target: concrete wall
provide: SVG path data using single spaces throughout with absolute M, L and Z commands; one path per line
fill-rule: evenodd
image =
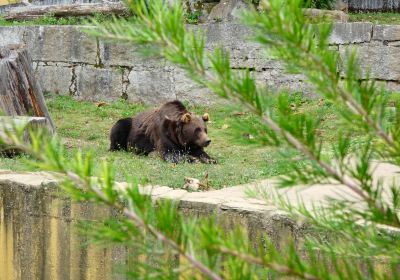
M 124 263 L 127 258 L 126 250 L 122 248 L 103 249 L 92 246 L 85 247 L 86 239 L 78 234 L 76 226 L 77 221 L 84 219 L 95 219 L 100 216 L 105 217 L 110 215 L 110 210 L 101 208 L 86 204 L 73 204 L 69 199 L 60 197 L 57 191 L 57 186 L 45 177 L 35 181 L 35 177 L 30 177 L 30 180 L 13 183 L 1 181 L 0 186 L 0 280 L 26 280 L 47 279 L 52 280 L 65 279 L 96 279 L 100 280 L 121 279 L 115 276 L 111 277 L 114 265 Z
M 79 99 L 90 100 L 115 100 L 121 97 L 130 101 L 155 104 L 176 98 L 206 105 L 216 102 L 216 97 L 207 90 L 199 87 L 185 76 L 182 70 L 160 59 L 142 59 L 135 46 L 100 41 L 81 32 L 78 26 L 21 26 L 19 27 L 0 27 L 0 46 L 12 43 L 25 43 L 33 58 L 36 74 L 45 92 L 71 95 Z M 400 30 L 400 25 L 373 25 L 369 23 L 339 23 L 335 25 L 331 39 L 332 48 L 337 50 L 343 59 L 347 48 L 358 48 L 361 68 L 366 71 L 371 70 L 370 77 L 384 82 L 389 89 L 400 91 Z M 283 88 L 313 94 L 313 90 L 307 83 L 302 75 L 290 75 L 285 73 L 281 63 L 275 60 L 267 58 L 260 46 L 246 40 L 250 32 L 246 27 L 232 23 L 216 23 L 195 26 L 192 28 L 205 30 L 207 37 L 207 49 L 212 50 L 217 45 L 221 44 L 230 51 L 232 68 L 237 69 L 250 68 L 258 83 L 271 88 Z
M 0 280 L 7 280 L 84 280 L 88 279 L 93 280 L 125 279 L 120 275 L 116 274 L 120 265 L 128 261 L 127 249 L 114 247 L 101 248 L 91 245 L 85 247 L 87 240 L 77 233 L 76 223 L 82 220 L 103 218 L 116 215 L 108 208 L 82 203 L 72 203 L 71 200 L 60 195 L 57 181 L 47 173 L 16 173 L 9 171 L 0 171 Z M 215 214 L 218 222 L 227 230 L 239 225 L 246 231 L 251 239 L 257 246 L 261 246 L 264 235 L 268 234 L 277 245 L 285 244 L 291 236 L 297 237 L 301 236 L 301 228 L 274 207 L 266 205 L 264 201 L 246 198 L 245 189 L 236 187 L 205 193 L 189 193 L 183 190 L 176 190 L 166 187 L 156 187 L 151 193 L 154 199 L 167 199 L 180 200 L 179 209 L 189 217 L 198 216 L 208 216 Z M 149 194 L 149 188 L 142 189 Z
M 391 12 L 400 11 L 400 0 L 345 0 L 343 1 L 348 3 L 349 9 L 351 11 L 357 11 L 364 12 L 369 11 L 367 12 L 389 11 Z
M 115 212 L 107 208 L 84 203 L 75 203 L 61 195 L 58 182 L 52 174 L 41 172 L 31 173 L 0 170 L 0 280 L 92 280 L 125 279 L 120 275 L 115 273 L 118 266 L 125 263 L 134 264 L 134 260 L 130 259 L 126 249 L 113 247 L 101 248 L 90 245 L 85 247 L 87 240 L 77 232 L 76 225 L 78 221 L 102 219 L 116 216 Z M 276 188 L 276 180 L 272 178 L 245 185 L 224 188 L 220 190 L 201 192 L 190 192 L 180 189 L 173 189 L 163 186 L 150 186 L 141 188 L 142 193 L 151 195 L 153 199 L 170 199 L 178 203 L 179 211 L 189 218 L 196 217 L 208 217 L 215 215 L 215 221 L 228 231 L 240 225 L 241 229 L 245 230 L 254 246 L 262 246 L 266 235 L 279 247 L 286 246 L 292 237 L 301 246 L 303 234 L 312 234 L 312 230 L 306 227 L 304 220 L 294 221 L 270 202 L 248 197 L 249 190 L 274 190 L 294 206 L 302 205 L 313 211 L 314 207 L 322 206 L 331 199 L 352 201 L 358 210 L 366 207 L 363 200 L 355 196 L 350 189 L 338 184 L 317 184 L 310 186 L 300 186 L 287 189 Z M 400 180 L 400 166 L 374 161 L 371 166 L 374 181 L 380 181 L 384 192 L 390 193 L 389 188 Z M 116 183 L 115 189 L 126 189 L 126 183 Z M 395 233 L 394 228 L 381 227 Z M 392 201 L 389 194 L 386 201 Z

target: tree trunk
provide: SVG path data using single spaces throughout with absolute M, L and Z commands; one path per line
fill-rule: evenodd
M 40 87 L 34 76 L 31 58 L 26 49 L 25 49 L 20 45 L 11 45 L 4 47 L 0 47 L 0 110 L 4 114 L 10 116 L 26 116 L 43 117 L 47 118 L 50 127 L 49 128 L 51 132 L 55 132 L 55 126 L 50 116 Z
M 56 17 L 69 16 L 88 16 L 93 15 L 97 13 L 119 15 L 124 14 L 128 14 L 129 11 L 123 2 L 118 2 L 115 3 L 109 2 L 106 3 L 78 4 L 51 5 L 43 6 L 39 6 L 31 5 L 22 7 L 18 7 L 11 10 L 3 15 L 3 19 L 10 20 L 26 20 L 35 19 L 41 17 L 45 15 L 51 15 Z

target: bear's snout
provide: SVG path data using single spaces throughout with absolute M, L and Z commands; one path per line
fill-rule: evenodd
M 199 146 L 204 147 L 206 147 L 210 145 L 211 141 L 211 140 L 208 136 L 208 135 L 204 133 L 200 138 L 198 142 Z

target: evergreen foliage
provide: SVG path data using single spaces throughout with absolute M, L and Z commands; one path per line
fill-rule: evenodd
M 334 8 L 336 1 L 337 0 L 306 0 L 308 1 L 304 1 L 303 6 L 306 8 L 325 9 L 327 9 L 329 10 Z
M 299 184 L 338 183 L 338 191 L 347 190 L 360 200 L 362 208 L 353 201 L 333 201 L 323 209 L 316 204 L 312 211 L 304 206 L 294 207 L 282 198 L 272 196 L 276 202 L 294 216 L 307 217 L 314 233 L 306 238 L 303 250 L 298 250 L 293 242 L 277 250 L 267 237 L 265 246 L 253 247 L 245 233 L 240 228 L 227 234 L 211 219 L 184 219 L 171 202 L 157 202 L 156 208 L 148 198 L 140 194 L 136 183 L 132 179 L 129 188 L 120 191 L 114 183 L 114 167 L 105 163 L 102 174 L 93 174 L 93 162 L 90 156 L 77 155 L 75 161 L 66 161 L 62 155 L 62 146 L 55 139 L 43 145 L 39 136 L 33 135 L 32 146 L 25 146 L 15 137 L 9 140 L 41 160 L 41 168 L 64 173 L 66 191 L 75 199 L 104 204 L 119 209 L 121 218 L 86 225 L 86 230 L 96 242 L 120 244 L 130 247 L 135 253 L 137 264 L 128 274 L 134 279 L 151 279 L 262 279 L 289 276 L 301 279 L 399 279 L 400 247 L 400 214 L 400 188 L 395 182 L 384 191 L 383 180 L 373 179 L 373 161 L 378 160 L 400 165 L 400 144 L 399 107 L 388 108 L 387 93 L 370 81 L 362 80 L 355 52 L 349 52 L 346 61 L 340 61 L 337 53 L 329 49 L 330 23 L 310 25 L 302 14 L 302 0 L 288 0 L 283 4 L 281 0 L 262 1 L 264 13 L 252 10 L 245 13 L 241 20 L 253 31 L 252 38 L 277 59 L 283 61 L 289 72 L 304 74 L 313 85 L 317 93 L 336 108 L 340 116 L 341 124 L 338 128 L 338 141 L 333 144 L 323 142 L 319 136 L 320 121 L 304 112 L 290 109 L 289 92 L 271 93 L 265 88 L 258 87 L 249 71 L 235 72 L 231 70 L 228 52 L 221 47 L 210 53 L 206 51 L 204 34 L 192 30 L 185 25 L 184 10 L 179 0 L 168 6 L 161 0 L 136 0 L 127 3 L 136 16 L 133 21 L 121 20 L 96 24 L 98 28 L 87 31 L 105 39 L 124 41 L 140 46 L 144 56 L 160 56 L 181 67 L 196 82 L 211 89 L 220 96 L 239 102 L 246 108 L 258 114 L 264 125 L 262 133 L 268 136 L 266 144 L 299 151 L 310 162 L 305 169 L 292 164 L 290 174 L 281 178 L 280 185 L 285 187 Z M 326 150 L 333 151 L 334 161 L 328 161 L 321 155 Z M 338 64 L 342 66 L 346 80 L 337 72 Z M 355 135 L 363 135 L 361 142 Z

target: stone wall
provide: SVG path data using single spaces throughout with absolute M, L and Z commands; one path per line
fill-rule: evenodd
M 0 170 L 0 280 L 76 280 L 93 280 L 126 279 L 116 273 L 127 262 L 134 264 L 126 249 L 121 247 L 102 247 L 91 245 L 87 246 L 87 239 L 78 233 L 76 225 L 79 221 L 103 219 L 117 215 L 111 209 L 86 203 L 75 203 L 60 194 L 58 183 L 51 174 L 42 172 L 32 173 L 18 173 Z M 249 238 L 260 247 L 264 238 L 267 233 L 277 245 L 286 243 L 291 236 L 301 237 L 301 228 L 275 207 L 266 205 L 264 201 L 246 198 L 245 189 L 236 187 L 205 193 L 189 193 L 183 190 L 176 190 L 166 187 L 151 188 L 151 194 L 154 199 L 170 199 L 179 201 L 179 210 L 191 217 L 216 215 L 216 221 L 222 225 L 226 230 L 230 230 L 239 225 L 248 233 Z M 150 188 L 142 188 L 143 192 L 150 193 Z
M 35 71 L 45 92 L 71 95 L 79 99 L 112 101 L 121 98 L 134 102 L 157 104 L 175 98 L 205 105 L 213 104 L 217 100 L 216 96 L 205 89 L 198 86 L 186 77 L 182 70 L 160 59 L 142 59 L 135 46 L 118 43 L 105 42 L 91 37 L 81 31 L 81 26 L 19 26 L 17 27 L 0 27 L 0 45 L 23 43 L 28 47 L 33 58 Z M 338 51 L 344 60 L 347 48 L 357 48 L 360 56 L 360 65 L 365 73 L 370 70 L 370 77 L 385 83 L 389 89 L 400 91 L 400 30 L 400 25 L 373 25 L 369 23 L 336 23 L 331 38 L 332 48 Z M 246 27 L 233 23 L 214 23 L 194 26 L 192 28 L 204 30 L 207 35 L 207 49 L 211 50 L 218 45 L 222 45 L 230 51 L 232 68 L 239 69 L 249 68 L 259 84 L 272 88 L 284 88 L 313 95 L 313 90 L 307 83 L 302 75 L 286 74 L 280 62 L 267 57 L 259 45 L 246 40 L 250 32 Z
M 121 264 L 129 263 L 134 265 L 134 260 L 124 247 L 114 247 L 84 246 L 88 240 L 78 233 L 76 226 L 78 221 L 102 219 L 118 215 L 112 209 L 97 205 L 73 202 L 61 194 L 58 181 L 53 174 L 42 172 L 15 172 L 0 169 L 0 280 L 91 280 L 126 279 L 116 273 Z M 338 184 L 317 184 L 310 186 L 299 186 L 286 189 L 276 188 L 276 180 L 272 178 L 257 182 L 205 192 L 191 192 L 181 189 L 174 189 L 164 186 L 149 186 L 139 188 L 142 193 L 151 195 L 152 199 L 168 199 L 177 203 L 179 211 L 189 218 L 214 216 L 216 222 L 227 232 L 239 226 L 248 234 L 249 239 L 254 246 L 263 246 L 266 235 L 278 247 L 287 246 L 289 240 L 295 240 L 300 245 L 305 234 L 313 234 L 303 219 L 296 221 L 275 206 L 269 200 L 250 198 L 247 193 L 259 190 L 268 192 L 274 190 L 292 205 L 306 207 L 312 212 L 316 206 L 321 206 L 331 199 L 352 201 L 357 209 L 364 209 L 365 203 L 361 198 L 357 198 L 350 189 Z M 389 189 L 400 180 L 400 166 L 375 161 L 371 163 L 372 177 L 381 183 L 384 191 L 389 194 Z M 126 183 L 116 183 L 115 189 L 126 189 Z M 397 232 L 391 226 L 390 231 Z M 392 199 L 388 194 L 388 202 Z
M 400 11 L 400 0 L 345 0 L 343 1 L 348 3 L 349 9 L 351 11 L 370 12 L 389 11 L 391 12 Z

